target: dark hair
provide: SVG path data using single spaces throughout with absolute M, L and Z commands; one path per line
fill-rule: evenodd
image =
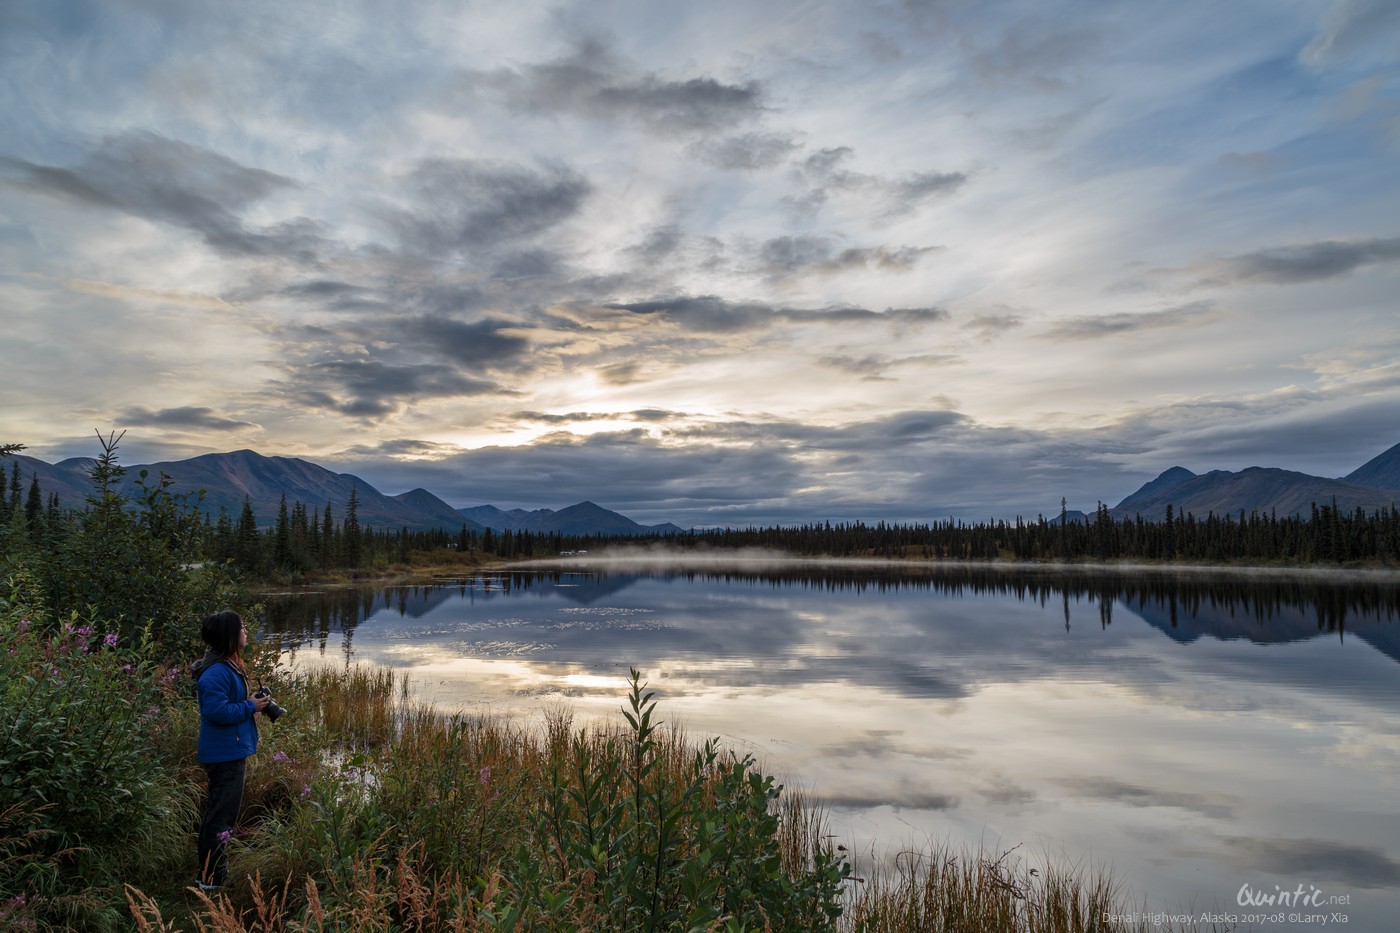
M 239 649 L 240 633 L 244 622 L 236 612 L 226 610 L 206 616 L 201 627 L 201 639 L 219 655 L 228 658 L 236 656 Z

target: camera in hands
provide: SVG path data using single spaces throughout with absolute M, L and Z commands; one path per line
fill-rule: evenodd
M 260 686 L 253 695 L 256 698 L 268 697 L 268 702 L 261 712 L 271 721 L 274 722 L 284 714 L 285 709 L 279 706 L 275 701 L 271 699 L 271 692 L 269 688 L 265 686 Z

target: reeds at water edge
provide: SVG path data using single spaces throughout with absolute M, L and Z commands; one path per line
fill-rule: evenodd
M 1110 873 L 1026 866 L 1013 852 L 994 855 L 935 846 L 858 872 L 835 847 L 823 808 L 801 793 L 784 790 L 754 762 L 660 725 L 655 697 L 634 671 L 620 724 L 576 726 L 568 709 L 552 709 L 535 729 L 499 717 L 444 713 L 410 702 L 404 681 L 389 670 L 356 667 L 309 673 L 276 688 L 279 702 L 293 713 L 264 731 L 265 746 L 251 763 L 244 832 L 232 845 L 235 883 L 217 894 L 150 895 L 128 887 L 127 900 L 138 930 L 237 933 L 296 931 L 660 930 L 707 931 L 1018 931 L 1136 931 Z

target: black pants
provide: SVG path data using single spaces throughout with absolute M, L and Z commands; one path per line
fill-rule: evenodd
M 246 773 L 246 758 L 204 765 L 208 780 L 208 793 L 198 834 L 198 879 L 208 884 L 223 885 L 227 879 L 225 843 L 235 824 L 240 811 Z

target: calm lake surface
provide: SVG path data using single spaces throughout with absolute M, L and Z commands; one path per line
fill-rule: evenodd
M 619 722 L 629 665 L 638 667 L 661 695 L 660 718 L 683 725 L 695 740 L 718 735 L 728 749 L 756 754 L 766 770 L 824 800 L 839 838 L 858 853 L 857 867 L 931 841 L 1016 851 L 1031 863 L 1109 867 L 1140 910 L 1270 916 L 1257 930 L 1317 929 L 1294 915 L 1321 914 L 1353 931 L 1400 929 L 1400 584 L 1394 576 L 1334 573 L 1246 575 L 1192 571 L 950 567 L 793 561 L 688 563 L 590 559 L 529 565 L 427 585 L 348 589 L 268 599 L 268 624 L 293 665 L 370 663 L 408 674 L 418 696 L 442 708 L 542 720 L 547 709 L 567 702 L 579 722 L 601 716 Z M 1241 890 L 1269 896 L 1299 888 L 1308 905 L 1241 906 Z

